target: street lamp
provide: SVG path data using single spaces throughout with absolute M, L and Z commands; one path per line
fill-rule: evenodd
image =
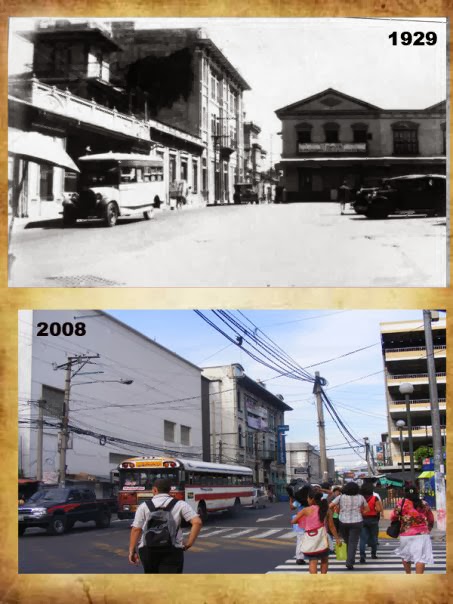
M 401 419 L 396 421 L 396 425 L 399 430 L 400 434 L 400 450 L 402 469 L 403 474 L 404 472 L 404 460 L 403 443 L 403 439 L 402 432 L 405 425 L 405 421 Z
M 411 483 L 415 484 L 414 456 L 413 449 L 412 429 L 410 409 L 410 396 L 414 390 L 414 386 L 410 383 L 407 382 L 400 384 L 399 389 L 400 393 L 405 396 L 406 406 L 406 415 L 408 430 L 409 447 L 410 469 Z

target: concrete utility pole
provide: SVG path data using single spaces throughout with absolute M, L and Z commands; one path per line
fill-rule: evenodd
M 37 401 L 39 410 L 38 413 L 38 422 L 37 445 L 37 466 L 36 479 L 41 482 L 43 478 L 43 415 L 43 410 L 47 402 L 47 401 L 41 399 Z
M 326 449 L 325 430 L 325 426 L 323 410 L 323 404 L 321 396 L 321 389 L 320 376 L 319 372 L 315 372 L 315 379 L 314 392 L 316 396 L 319 434 L 320 452 L 320 466 L 322 481 L 328 481 L 328 470 Z
M 431 322 L 433 318 L 430 310 L 423 310 L 423 314 L 427 360 L 431 412 L 432 434 L 436 497 L 437 523 L 437 528 L 446 531 L 446 506 L 445 479 L 442 449 L 442 440 L 437 386 Z
M 71 381 L 72 377 L 78 373 L 85 364 L 89 363 L 92 358 L 99 358 L 99 355 L 80 355 L 68 357 L 67 363 L 58 366 L 54 365 L 54 370 L 62 369 L 66 369 L 65 380 L 64 396 L 61 423 L 61 428 L 59 434 L 59 446 L 60 446 L 58 482 L 60 486 L 65 486 L 66 474 L 66 456 L 68 440 L 69 408 Z M 78 364 L 80 365 L 79 369 L 72 374 L 72 367 Z
M 364 437 L 365 448 L 366 462 L 367 463 L 368 471 L 369 476 L 373 476 L 373 470 L 370 461 L 370 446 L 368 437 Z

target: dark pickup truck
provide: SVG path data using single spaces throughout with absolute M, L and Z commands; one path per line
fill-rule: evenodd
M 94 491 L 87 488 L 57 487 L 39 490 L 24 504 L 18 507 L 18 526 L 19 536 L 22 536 L 27 528 L 34 527 L 45 528 L 50 535 L 61 535 L 72 528 L 76 522 L 83 522 L 94 521 L 98 528 L 109 528 L 111 516 L 110 500 L 97 500 Z

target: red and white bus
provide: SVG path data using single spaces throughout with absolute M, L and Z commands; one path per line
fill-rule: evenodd
M 253 470 L 243 466 L 212 463 L 195 460 L 170 457 L 136 457 L 125 460 L 118 466 L 119 478 L 118 507 L 118 517 L 121 519 L 133 517 L 137 508 L 143 501 L 152 497 L 151 491 L 155 480 L 161 478 L 168 478 L 174 483 L 170 494 L 176 498 L 186 501 L 205 521 L 209 512 L 229 510 L 242 505 L 251 505 L 253 493 Z

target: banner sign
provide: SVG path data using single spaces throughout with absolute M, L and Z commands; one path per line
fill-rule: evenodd
M 282 431 L 278 431 L 277 446 L 277 463 L 280 464 L 286 464 L 286 440 L 285 433 Z
M 366 143 L 298 143 L 298 149 L 299 153 L 366 153 Z

